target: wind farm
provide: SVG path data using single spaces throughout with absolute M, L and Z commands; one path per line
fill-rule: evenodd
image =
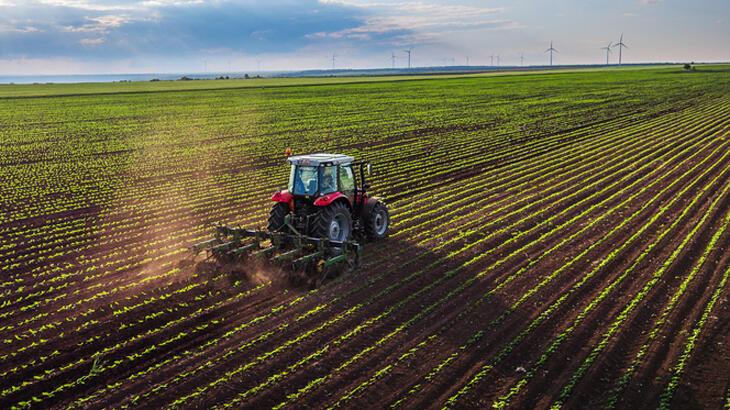
M 605 51 L 606 55 L 606 65 L 609 65 L 609 61 L 610 54 L 612 50 L 612 42 L 609 42 L 607 46 L 602 48 L 601 49 Z
M 546 51 L 545 49 L 545 53 L 549 53 L 549 65 L 552 66 L 553 66 L 553 53 L 557 53 L 558 51 L 553 47 L 553 43 L 551 40 L 550 45 L 550 46 Z
M 623 39 L 623 32 L 620 36 L 618 43 L 614 44 L 613 47 L 618 47 L 619 54 L 619 58 L 618 63 L 620 66 L 622 63 L 622 50 L 625 48 L 629 48 L 624 44 Z
M 412 48 L 402 50 L 405 61 L 402 67 L 396 66 L 397 55 L 391 51 L 390 60 L 390 68 L 394 70 L 399 69 L 415 70 L 419 72 L 462 71 L 467 70 L 471 71 L 488 70 L 497 68 L 504 69 L 516 69 L 525 67 L 525 55 L 522 51 L 518 57 L 519 65 L 503 65 L 500 54 L 491 53 L 487 57 L 490 63 L 485 65 L 473 64 L 470 56 L 463 56 L 465 62 L 464 66 L 456 65 L 456 57 L 444 57 L 439 59 L 437 64 L 429 65 L 413 66 L 411 59 Z M 609 42 L 607 46 L 599 47 L 605 54 L 605 63 L 600 66 L 610 66 L 610 55 L 618 48 L 618 66 L 623 65 L 623 49 L 629 49 L 623 40 L 624 34 L 620 33 L 618 42 Z M 332 63 L 329 75 L 364 75 L 380 73 L 384 74 L 393 73 L 379 69 L 357 69 L 337 70 L 334 63 L 336 55 L 331 55 Z M 539 69 L 543 67 L 555 67 L 553 55 L 560 52 L 554 47 L 554 43 L 551 39 L 548 48 L 543 52 L 549 55 L 547 64 L 528 65 L 527 68 Z M 327 71 L 313 69 L 300 72 L 282 74 L 285 76 L 316 75 L 326 75 Z M 591 64 L 563 64 L 558 67 L 567 68 L 591 67 Z M 646 66 L 646 63 L 636 63 L 632 65 Z M 275 76 L 282 76 L 278 72 Z

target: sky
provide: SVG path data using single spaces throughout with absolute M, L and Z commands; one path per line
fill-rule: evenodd
M 555 64 L 598 64 L 606 61 L 604 47 L 624 36 L 623 62 L 630 63 L 651 62 L 730 61 L 730 0 L 421 0 L 26 0 L 0 0 L 0 75 L 238 72 L 332 68 L 333 58 L 336 68 L 377 68 L 407 65 L 406 49 L 412 49 L 412 66 L 466 65 L 488 65 L 499 60 L 501 65 L 519 65 L 523 56 L 525 65 L 545 65 L 549 60 L 545 51 L 553 41 Z M 614 47 L 610 56 L 612 64 L 618 61 L 618 49 Z

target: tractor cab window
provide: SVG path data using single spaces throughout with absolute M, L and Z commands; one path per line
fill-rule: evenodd
M 292 167 L 289 184 L 289 190 L 295 195 L 311 196 L 316 195 L 318 188 L 317 167 L 311 166 L 304 166 L 298 165 Z
M 354 175 L 353 173 L 352 166 L 348 164 L 340 166 L 339 172 L 341 191 L 347 195 L 351 195 L 354 193 L 355 185 Z
M 321 183 L 321 189 L 320 193 L 323 195 L 338 191 L 337 190 L 337 179 L 336 166 L 323 166 L 321 169 L 322 174 Z

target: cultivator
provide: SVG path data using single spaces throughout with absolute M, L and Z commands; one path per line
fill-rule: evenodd
M 353 270 L 360 266 L 361 246 L 354 240 L 338 241 L 307 236 L 297 231 L 287 216 L 286 225 L 289 232 L 276 232 L 247 229 L 222 225 L 215 225 L 215 238 L 190 246 L 194 255 L 206 252 L 207 258 L 213 258 L 221 264 L 226 264 L 238 261 L 262 260 L 287 268 L 291 280 L 296 283 L 305 283 L 312 287 L 317 287 L 340 268 Z

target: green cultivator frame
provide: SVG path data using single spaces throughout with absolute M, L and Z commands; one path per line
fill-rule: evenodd
M 307 236 L 300 233 L 287 220 L 285 225 L 289 232 L 273 232 L 261 230 L 254 230 L 224 225 L 215 225 L 215 238 L 190 246 L 194 256 L 206 251 L 207 258 L 213 258 L 222 264 L 238 261 L 245 261 L 255 258 L 259 260 L 267 260 L 279 265 L 288 267 L 291 279 L 297 282 L 305 282 L 314 287 L 318 286 L 325 280 L 340 266 L 352 270 L 359 268 L 361 256 L 361 245 L 355 241 L 350 240 L 341 242 Z

